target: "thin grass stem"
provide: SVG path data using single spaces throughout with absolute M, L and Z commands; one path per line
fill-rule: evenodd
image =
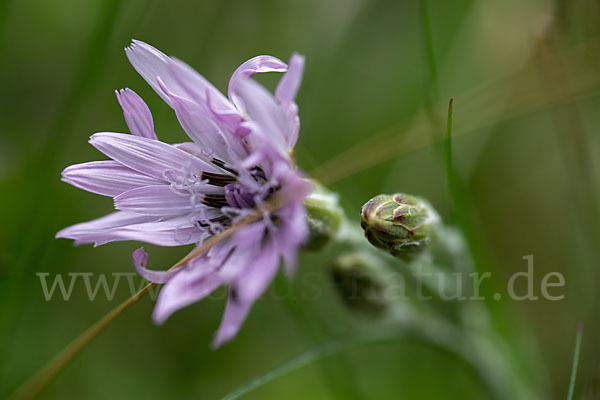
M 42 390 L 84 349 L 121 314 L 128 309 L 158 284 L 150 283 L 131 297 L 112 310 L 80 335 L 63 349 L 51 360 L 28 380 L 11 396 L 11 400 L 28 400 L 37 397 Z M 264 210 L 257 210 L 217 235 L 210 237 L 201 245 L 195 248 L 183 258 L 168 269 L 170 270 L 180 267 L 199 255 L 205 252 L 213 246 L 229 237 L 243 226 L 255 221 L 261 217 Z M 275 197 L 265 205 L 269 209 L 279 206 L 279 200 Z
M 578 367 L 580 355 L 581 343 L 582 341 L 583 325 L 580 324 L 578 328 L 576 339 L 574 354 L 569 386 L 567 397 L 567 400 L 572 400 L 573 398 L 575 386 Z
M 572 75 L 577 77 L 568 88 L 562 87 L 551 95 L 537 92 L 531 85 L 538 73 L 537 69 L 532 66 L 528 66 L 503 77 L 482 84 L 455 97 L 461 99 L 461 108 L 463 115 L 469 115 L 469 119 L 463 120 L 461 126 L 456 127 L 455 134 L 462 134 L 537 112 L 554 106 L 568 104 L 598 94 L 600 83 L 595 72 L 586 67 L 571 66 Z M 334 183 L 404 154 L 423 148 L 433 143 L 430 132 L 437 129 L 434 122 L 429 118 L 427 112 L 420 112 L 412 118 L 395 124 L 377 133 L 370 135 L 367 139 L 344 151 L 311 170 L 311 176 L 326 185 Z M 560 76 L 558 71 L 553 70 L 548 73 L 547 79 L 554 81 Z M 435 110 L 445 108 L 446 104 L 436 106 Z M 576 47 L 572 52 L 582 50 Z

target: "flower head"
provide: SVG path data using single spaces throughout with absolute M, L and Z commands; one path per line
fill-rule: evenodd
M 440 219 L 437 213 L 427 201 L 421 198 L 401 193 L 390 195 L 383 194 L 376 196 L 363 205 L 361 209 L 361 225 L 365 232 L 366 237 L 372 245 L 387 251 L 394 256 L 402 259 L 409 260 L 421 253 L 430 246 L 436 236 Z
M 63 171 L 62 180 L 92 193 L 113 197 L 117 211 L 99 219 L 75 225 L 58 232 L 57 237 L 74 239 L 78 243 L 93 243 L 97 245 L 119 240 L 135 240 L 166 246 L 197 244 L 231 226 L 251 212 L 262 209 L 262 218 L 246 225 L 182 267 L 171 271 L 153 271 L 146 268 L 148 255 L 140 248 L 133 253 L 134 264 L 140 275 L 153 282 L 166 284 L 160 294 L 153 315 L 155 323 L 162 323 L 175 311 L 201 299 L 223 284 L 229 286 L 229 296 L 223 320 L 214 340 L 215 347 L 235 336 L 254 302 L 266 289 L 278 270 L 280 259 L 284 258 L 287 272 L 294 272 L 296 251 L 307 235 L 303 198 L 312 190 L 289 157 L 290 150 L 296 143 L 299 127 L 295 96 L 302 78 L 304 58 L 294 53 L 288 65 L 275 57 L 258 56 L 242 64 L 230 78 L 228 99 L 203 77 L 185 63 L 165 55 L 146 43 L 135 41 L 125 51 L 134 68 L 174 110 L 181 125 L 192 141 L 174 145 L 163 143 L 157 139 L 150 110 L 140 97 L 129 88 L 118 91 L 117 96 L 131 134 L 102 132 L 91 135 L 90 144 L 112 159 L 69 166 Z M 273 95 L 249 77 L 263 72 L 285 72 Z M 263 206 L 277 195 L 279 207 L 274 210 Z

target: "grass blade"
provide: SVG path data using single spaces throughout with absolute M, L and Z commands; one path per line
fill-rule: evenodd
M 581 323 L 578 328 L 576 339 L 574 354 L 572 367 L 569 386 L 567 400 L 572 400 L 573 398 L 577 372 L 580 354 L 581 343 L 582 341 L 583 326 Z

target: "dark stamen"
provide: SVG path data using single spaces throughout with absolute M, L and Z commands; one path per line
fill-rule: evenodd
M 225 226 L 229 226 L 231 222 L 230 218 L 224 215 L 220 215 L 222 216 L 215 217 L 208 220 L 211 223 L 219 223 Z M 198 225 L 203 228 L 209 227 L 210 225 L 211 224 L 202 221 L 198 221 Z
M 217 186 L 223 187 L 229 184 L 236 182 L 236 178 L 230 175 L 219 174 L 215 173 L 207 172 L 202 172 L 201 177 L 202 180 L 208 180 L 208 184 L 212 185 Z
M 202 199 L 202 203 L 208 206 L 218 208 L 228 206 L 228 202 L 223 194 L 204 194 Z
M 231 222 L 230 218 L 224 215 L 221 215 L 221 216 L 210 219 L 210 222 L 217 223 L 227 224 L 231 223 Z
M 236 176 L 240 175 L 239 174 L 236 170 L 229 167 L 227 165 L 224 161 L 221 160 L 216 158 L 212 158 L 211 161 L 211 163 L 222 169 L 231 173 Z
M 234 303 L 238 303 L 239 299 L 239 297 L 238 293 L 236 289 L 230 286 L 229 295 L 231 299 Z
M 251 174 L 255 179 L 256 181 L 261 180 L 264 182 L 268 181 L 267 180 L 266 175 L 263 169 L 259 166 L 255 166 L 251 168 Z

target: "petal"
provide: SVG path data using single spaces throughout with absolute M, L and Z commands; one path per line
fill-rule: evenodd
M 289 68 L 280 81 L 275 91 L 275 98 L 281 102 L 293 102 L 301 83 L 304 70 L 305 58 L 298 54 L 293 54 L 289 62 Z
M 245 62 L 238 67 L 231 77 L 228 88 L 229 99 L 234 103 L 239 110 L 245 111 L 244 105 L 242 101 L 240 101 L 237 95 L 237 91 L 240 81 L 244 80 L 258 73 L 275 72 L 285 72 L 287 69 L 287 65 L 282 61 L 275 57 L 264 55 L 257 56 Z
M 209 110 L 204 110 L 192 101 L 173 95 L 171 98 L 174 110 L 183 129 L 192 140 L 197 143 L 206 155 L 214 155 L 224 161 L 229 161 L 229 156 L 227 143 L 220 128 L 214 121 L 215 117 Z
M 253 302 L 265 291 L 275 276 L 277 272 L 279 264 L 279 255 L 273 239 L 266 241 L 259 253 L 239 276 L 236 282 L 237 294 L 242 302 Z
M 222 284 L 222 280 L 215 274 L 203 275 L 205 268 L 211 268 L 210 261 L 207 257 L 201 257 L 196 259 L 193 266 L 189 265 L 183 269 L 179 273 L 169 280 L 160 293 L 152 316 L 154 323 L 159 325 L 164 323 L 174 312 L 198 301 L 210 294 Z M 199 273 L 201 278 L 198 278 Z
M 294 148 L 297 142 L 299 132 L 300 128 L 300 120 L 298 114 L 298 108 L 295 102 L 289 103 L 282 103 L 281 105 L 282 109 L 288 120 L 291 127 L 290 133 L 287 137 L 287 143 L 289 148 Z
M 215 107 L 211 92 L 207 90 L 206 93 L 206 105 L 214 120 L 223 130 L 226 133 L 236 138 L 243 137 L 247 132 L 240 126 L 244 119 L 242 115 L 237 109 L 233 110 L 225 109 L 227 110 L 220 110 Z
M 133 170 L 115 161 L 96 161 L 85 163 L 72 165 L 63 170 L 62 175 L 62 180 L 74 186 L 93 193 L 113 197 L 131 189 L 144 186 L 161 184 L 161 181 Z
M 239 331 L 241 326 L 247 317 L 254 302 L 241 302 L 235 296 L 230 294 L 222 320 L 218 330 L 215 335 L 212 345 L 213 348 L 217 348 L 229 341 L 236 336 Z
M 129 226 L 108 231 L 106 236 L 102 237 L 97 244 L 102 244 L 113 241 L 132 240 L 145 242 L 162 246 L 178 246 L 202 242 L 208 235 L 191 222 L 189 217 L 184 217 L 148 222 Z
M 146 103 L 132 90 L 128 88 L 115 91 L 119 103 L 123 109 L 124 117 L 131 133 L 137 136 L 146 137 L 150 139 L 158 139 L 154 131 L 154 125 L 152 115 Z
M 171 145 L 147 138 L 118 133 L 103 132 L 92 135 L 89 142 L 101 152 L 128 167 L 147 175 L 163 180 L 173 173 L 178 182 L 182 182 L 191 174 L 198 174 L 203 171 L 218 171 L 214 166 Z
M 310 180 L 303 177 L 287 162 L 282 161 L 274 163 L 271 179 L 281 183 L 282 186 L 278 193 L 279 202 L 283 205 L 296 203 L 297 204 L 302 202 L 304 198 L 310 194 L 313 188 L 313 185 Z
M 56 237 L 74 239 L 77 244 L 94 243 L 96 246 L 115 241 L 133 240 L 146 242 L 162 246 L 177 246 L 200 242 L 206 237 L 206 233 L 198 228 L 189 217 L 182 217 L 160 220 L 155 217 L 146 216 L 121 212 L 116 212 L 92 221 L 77 224 L 64 229 L 57 233 Z
M 233 236 L 231 242 L 235 244 L 235 249 L 232 254 L 228 257 L 219 271 L 219 275 L 228 283 L 232 283 L 236 281 L 241 273 L 247 269 L 248 265 L 256 260 L 260 250 L 260 245 L 264 233 L 265 227 L 263 223 L 258 222 L 241 228 Z
M 123 212 L 115 212 L 94 220 L 73 225 L 62 230 L 56 234 L 56 238 L 62 238 L 75 239 L 78 245 L 79 244 L 84 242 L 79 242 L 79 237 L 97 233 L 98 234 L 108 231 L 112 229 L 151 221 L 156 218 L 131 214 Z
M 278 212 L 278 216 L 285 222 L 281 227 L 276 239 L 278 243 L 278 250 L 285 262 L 285 270 L 288 276 L 292 275 L 296 269 L 298 248 L 306 239 L 308 235 L 308 226 L 304 206 L 301 204 L 293 204 L 283 208 Z
M 165 80 L 165 86 L 171 93 L 180 97 L 186 97 L 191 99 L 203 107 L 207 107 L 207 93 L 211 96 L 212 106 L 220 113 L 236 113 L 237 111 L 224 95 L 199 73 L 185 63 L 175 58 L 170 58 L 168 64 L 168 68 L 171 78 L 177 85 L 173 91 Z
M 246 109 L 251 118 L 256 121 L 263 136 L 263 140 L 272 143 L 280 152 L 287 153 L 288 144 L 288 139 L 292 132 L 292 128 L 284 112 L 277 103 L 274 97 L 261 85 L 253 80 L 249 80 L 240 81 L 238 92 L 240 100 L 244 103 Z
M 174 269 L 165 271 L 155 271 L 146 269 L 147 262 L 148 258 L 148 254 L 145 252 L 143 246 L 134 251 L 132 255 L 134 266 L 139 275 L 145 279 L 151 282 L 159 284 L 164 284 L 176 274 L 181 271 L 181 268 Z
M 275 91 L 275 97 L 280 103 L 280 105 L 291 127 L 291 131 L 287 139 L 288 146 L 293 148 L 296 144 L 300 127 L 300 121 L 298 115 L 298 107 L 294 101 L 298 90 L 301 83 L 304 69 L 304 57 L 297 54 L 293 54 L 290 60 L 288 70 L 281 79 Z
M 169 97 L 163 92 L 159 86 L 157 78 L 159 77 L 170 89 L 173 93 L 181 93 L 182 91 L 172 77 L 168 71 L 168 63 L 169 57 L 152 46 L 137 40 L 132 40 L 132 44 L 125 49 L 126 55 L 134 68 L 158 94 L 162 97 L 164 101 L 171 105 Z
M 115 197 L 115 208 L 125 212 L 145 215 L 160 216 L 168 216 L 185 215 L 196 209 L 207 208 L 201 204 L 198 195 L 182 192 L 177 192 L 168 185 L 156 185 L 137 188 L 125 192 Z M 197 201 L 194 205 L 194 195 Z

